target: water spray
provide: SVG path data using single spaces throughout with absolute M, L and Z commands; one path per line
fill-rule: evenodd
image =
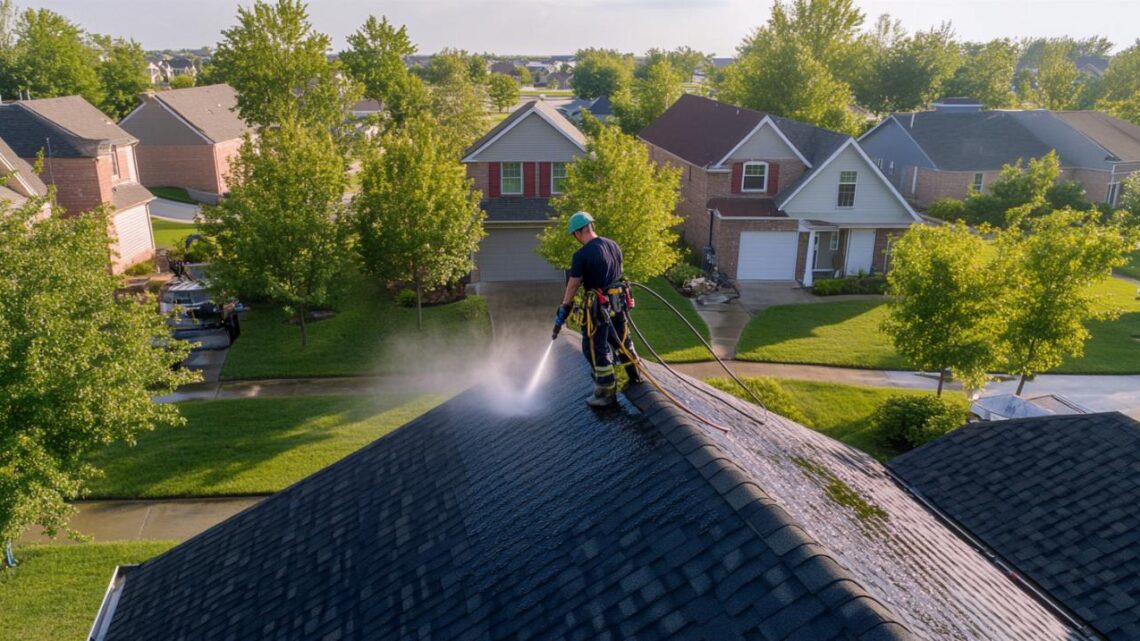
M 533 394 L 539 383 L 542 380 L 545 369 L 554 344 L 553 339 L 548 345 L 536 368 L 526 389 L 525 395 L 529 396 Z M 559 328 L 556 327 L 555 336 Z

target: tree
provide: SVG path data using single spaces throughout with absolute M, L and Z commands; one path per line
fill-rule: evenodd
M 438 124 L 440 138 L 449 143 L 457 150 L 464 149 L 480 137 L 485 131 L 485 104 L 487 100 L 486 89 L 483 85 L 475 83 L 465 74 L 451 76 L 438 84 L 430 85 L 430 96 L 431 114 Z
M 97 70 L 99 65 L 96 53 L 86 42 L 84 31 L 61 15 L 46 9 L 28 9 L 21 14 L 17 30 L 18 40 L 14 46 L 6 96 L 25 91 L 34 98 L 54 97 L 79 94 L 96 106 L 102 102 L 102 93 Z
M 777 0 L 773 6 L 770 20 L 766 29 L 767 35 L 778 41 L 797 40 L 836 76 L 848 80 L 843 71 L 850 66 L 853 50 L 858 47 L 860 36 L 859 30 L 866 16 L 855 6 L 853 0 L 790 0 L 786 2 Z M 757 44 L 758 32 L 752 39 L 752 46 Z
M 570 84 L 578 97 L 589 100 L 604 96 L 611 96 L 628 86 L 632 79 L 634 64 L 632 56 L 620 53 L 614 50 L 594 49 L 584 49 L 577 52 L 575 57 L 577 62 Z
M 941 395 L 947 369 L 969 389 L 980 389 L 985 383 L 988 371 L 998 362 L 998 344 L 995 339 L 1001 329 L 1002 310 L 999 302 L 1000 286 L 986 257 L 985 242 L 961 223 L 936 227 L 916 224 L 894 243 L 891 255 L 892 269 L 888 274 L 889 314 L 883 325 L 884 331 L 889 334 L 896 349 L 920 369 L 940 372 L 937 394 Z
M 417 326 L 422 329 L 422 296 L 424 291 L 454 283 L 473 268 L 472 256 L 484 234 L 482 227 L 484 215 L 479 205 L 482 195 L 472 188 L 465 169 L 453 152 L 453 147 L 445 138 L 449 133 L 435 128 L 430 120 L 419 119 L 387 132 L 365 155 L 361 172 L 361 188 L 353 203 L 355 226 L 359 239 L 357 250 L 367 271 L 382 279 L 409 283 L 417 294 Z
M 1118 226 L 1098 224 L 1098 212 L 1061 209 L 1030 221 L 1027 229 L 1011 229 L 997 234 L 999 272 L 1004 280 L 1005 324 L 1001 335 L 1006 371 L 1021 376 L 1016 393 L 1020 396 L 1027 379 L 1059 365 L 1066 356 L 1080 356 L 1089 334 L 1086 324 L 1089 320 L 1112 318 L 1119 312 L 1105 309 L 1098 304 L 1093 287 L 1111 277 L 1112 268 L 1127 263 L 1126 255 L 1134 248 L 1138 238 L 1135 233 L 1123 233 Z
M 222 32 L 223 37 L 211 62 L 218 76 L 237 90 L 237 107 L 243 119 L 264 128 L 280 123 L 297 121 L 306 125 L 329 130 L 342 126 L 351 107 L 359 98 L 361 91 L 356 83 L 340 77 L 337 67 L 326 57 L 331 45 L 328 36 L 313 30 L 302 0 L 279 0 L 274 4 L 258 0 L 250 7 L 238 7 L 238 24 Z
M 534 83 L 533 77 L 530 71 L 524 66 L 519 65 L 515 67 L 518 79 L 518 84 L 522 86 L 532 86 Z
M 223 293 L 280 303 L 297 319 L 302 347 L 307 346 L 307 313 L 330 300 L 330 293 L 342 271 L 347 226 L 342 199 L 347 183 L 346 166 L 329 131 L 307 127 L 288 119 L 275 128 L 263 130 L 256 143 L 248 137 L 231 169 L 230 193 L 218 206 L 204 208 L 204 233 L 217 245 L 218 257 L 211 266 L 211 278 Z
M 1111 101 L 1128 100 L 1140 90 L 1140 38 L 1132 46 L 1121 51 L 1112 57 L 1109 64 L 1102 77 L 1100 85 L 1105 100 Z
M 141 46 L 133 40 L 114 39 L 104 36 L 97 36 L 93 39 L 100 51 L 102 60 L 97 69 L 102 87 L 103 101 L 98 105 L 102 111 L 117 121 L 129 114 L 138 105 L 138 95 L 150 87 L 150 81 L 145 72 L 146 60 Z
M 650 69 L 660 62 L 665 61 L 674 68 L 684 81 L 689 81 L 697 70 L 711 60 L 711 56 L 693 49 L 687 46 L 681 46 L 671 52 L 656 48 L 648 50 L 643 61 L 634 71 L 634 78 L 643 79 L 647 77 Z
M 952 29 L 945 22 L 940 28 L 896 38 L 885 53 L 875 56 L 872 68 L 871 90 L 866 93 L 862 104 L 877 113 L 914 110 L 923 107 L 942 95 L 943 85 L 953 75 L 960 65 L 959 52 Z
M 1079 71 L 1070 56 L 1071 46 L 1061 41 L 1048 41 L 1043 48 L 1037 74 L 1038 103 L 1049 110 L 1061 110 L 1075 108 L 1080 88 L 1078 83 Z
M 647 149 L 635 138 L 610 125 L 598 129 L 588 141 L 587 153 L 568 165 L 564 195 L 553 200 L 552 205 L 558 215 L 557 221 L 542 232 L 537 252 L 557 267 L 568 268 L 577 244 L 565 231 L 571 214 L 580 210 L 588 211 L 596 220 L 599 233 L 614 240 L 623 248 L 625 276 L 633 280 L 644 280 L 661 274 L 679 260 L 677 227 L 682 221 L 674 213 L 679 198 L 680 169 L 659 165 L 650 161 Z
M 1121 191 L 1118 202 L 1118 208 L 1129 213 L 1131 220 L 1135 221 L 1135 226 L 1140 226 L 1140 172 L 1134 172 L 1122 181 L 1119 188 Z
M 971 193 L 965 200 L 966 222 L 975 225 L 987 224 L 998 227 L 1015 226 L 1027 218 L 1038 217 L 1059 208 L 1068 207 L 1087 209 L 1090 204 L 1085 200 L 1083 187 L 1076 181 L 1057 182 L 1060 175 L 1060 161 L 1055 150 L 1038 159 L 1030 159 L 1027 167 L 1023 168 L 1021 160 L 1003 167 L 999 178 L 992 183 L 987 193 Z
M 661 60 L 650 67 L 645 77 L 634 80 L 630 89 L 621 91 L 614 97 L 613 108 L 623 131 L 632 134 L 638 133 L 670 107 L 683 93 L 683 78 L 673 65 L 666 60 Z
M 86 481 L 98 472 L 88 463 L 90 455 L 113 441 L 133 442 L 138 434 L 161 425 L 177 425 L 181 420 L 175 405 L 155 403 L 154 396 L 171 393 L 177 385 L 194 381 L 195 374 L 170 368 L 190 352 L 186 343 L 173 340 L 162 316 L 154 313 L 153 301 L 141 304 L 133 297 L 116 295 L 123 281 L 98 266 L 109 264 L 108 213 L 102 209 L 70 216 L 40 215 L 47 198 L 38 198 L 13 209 L 7 201 L 0 206 L 0 408 L 0 519 L 0 541 L 14 541 L 30 525 L 38 524 L 54 535 L 66 526 L 70 500 L 84 495 Z
M 194 87 L 197 83 L 195 76 L 188 74 L 174 75 L 169 82 L 170 89 L 182 89 Z
M 488 84 L 489 96 L 496 109 L 501 112 L 505 109 L 513 105 L 519 100 L 520 92 L 519 86 L 515 79 L 505 74 L 500 74 L 496 73 L 491 75 Z
M 349 48 L 340 54 L 340 60 L 349 74 L 363 86 L 363 94 L 381 104 L 390 120 L 398 125 L 412 115 L 424 112 L 428 107 L 428 96 L 421 80 L 408 72 L 404 60 L 418 50 L 411 41 L 403 25 L 397 29 L 384 18 L 379 21 L 371 15 L 362 27 L 347 38 Z
M 967 45 L 962 64 L 953 77 L 946 84 L 946 95 L 967 96 L 979 100 L 986 109 L 1006 108 L 1015 105 L 1015 97 L 1012 91 L 1014 76 L 1018 55 L 1017 47 L 1009 39 L 997 39 L 984 44 L 971 46 Z

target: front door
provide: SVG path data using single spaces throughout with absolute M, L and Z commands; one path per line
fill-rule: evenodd
M 870 273 L 872 269 L 876 231 L 872 229 L 853 229 L 848 231 L 848 246 L 845 269 L 846 275 L 854 275 L 860 272 Z

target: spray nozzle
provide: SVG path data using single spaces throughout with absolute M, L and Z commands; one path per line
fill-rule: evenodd
M 555 324 L 553 329 L 552 336 L 552 341 L 556 340 L 564 324 L 558 323 L 560 324 Z

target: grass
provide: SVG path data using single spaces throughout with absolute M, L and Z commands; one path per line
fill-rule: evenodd
M 481 297 L 473 296 L 452 304 L 423 308 L 424 330 L 416 330 L 416 309 L 396 306 L 390 295 L 364 277 L 353 275 L 345 279 L 343 290 L 334 302 L 337 317 L 308 324 L 308 347 L 301 348 L 299 327 L 288 322 L 288 315 L 278 306 L 256 303 L 242 320 L 242 334 L 231 349 L 222 371 L 222 379 L 280 378 L 388 374 L 405 374 L 418 368 L 425 369 L 432 365 L 430 355 L 440 353 L 451 355 L 485 348 L 490 338 L 490 323 L 485 301 Z
M 744 360 L 812 364 L 875 369 L 909 369 L 909 364 L 895 350 L 888 336 L 879 329 L 887 313 L 886 302 L 857 300 L 771 307 L 758 315 L 746 326 L 737 347 L 737 359 Z M 1091 321 L 1088 325 L 1092 337 L 1086 342 L 1083 357 L 1067 359 L 1053 373 L 1096 374 L 1140 374 L 1140 302 L 1137 297 L 1135 284 L 1113 277 L 1096 288 L 1104 307 L 1122 310 L 1116 320 Z
M 192 234 L 198 233 L 198 229 L 196 225 L 188 223 L 181 223 L 164 220 L 152 217 L 152 227 L 154 238 L 156 248 L 169 248 L 181 245 L 184 238 Z
M 55 641 L 61 639 L 83 639 L 90 629 L 115 567 L 121 565 L 140 563 L 170 548 L 173 542 L 131 542 L 127 543 L 94 543 L 71 545 L 34 545 L 18 547 L 15 552 L 20 564 L 14 569 L 0 570 L 0 641 Z
M 572 97 L 574 93 L 573 89 L 557 89 L 535 88 L 520 90 L 520 97 L 536 97 L 540 95 L 544 95 L 548 97 Z
M 148 190 L 157 197 L 178 202 L 193 204 L 198 204 L 195 200 L 190 197 L 186 189 L 178 187 L 152 187 Z
M 1114 270 L 1117 274 L 1140 280 L 1140 248 L 1129 255 L 1130 260 L 1127 264 Z
M 712 356 L 665 304 L 647 292 L 634 288 L 636 306 L 631 314 L 632 318 L 664 360 L 671 362 L 690 362 L 711 360 Z M 650 280 L 647 285 L 665 298 L 684 315 L 687 320 L 696 327 L 706 341 L 710 339 L 709 329 L 690 301 L 676 291 L 668 281 L 661 276 Z M 640 356 L 651 357 L 650 352 L 635 338 L 635 342 Z
M 119 442 L 103 450 L 90 461 L 106 474 L 92 483 L 92 498 L 158 498 L 269 494 L 282 489 L 418 417 L 444 400 L 438 396 L 379 394 L 375 396 L 330 396 L 242 399 L 187 402 L 179 405 L 188 422 L 182 427 L 161 429 L 142 435 L 133 448 Z
M 883 441 L 869 418 L 879 406 L 891 396 L 933 394 L 927 390 L 873 387 L 790 379 L 763 379 L 769 384 L 774 381 L 791 395 L 791 401 L 804 417 L 806 426 L 865 452 L 883 462 L 903 452 Z M 751 401 L 738 386 L 726 379 L 709 379 L 710 384 L 746 400 Z M 946 391 L 944 396 L 966 402 L 962 392 Z M 751 386 L 757 382 L 756 378 L 744 378 L 745 382 Z

